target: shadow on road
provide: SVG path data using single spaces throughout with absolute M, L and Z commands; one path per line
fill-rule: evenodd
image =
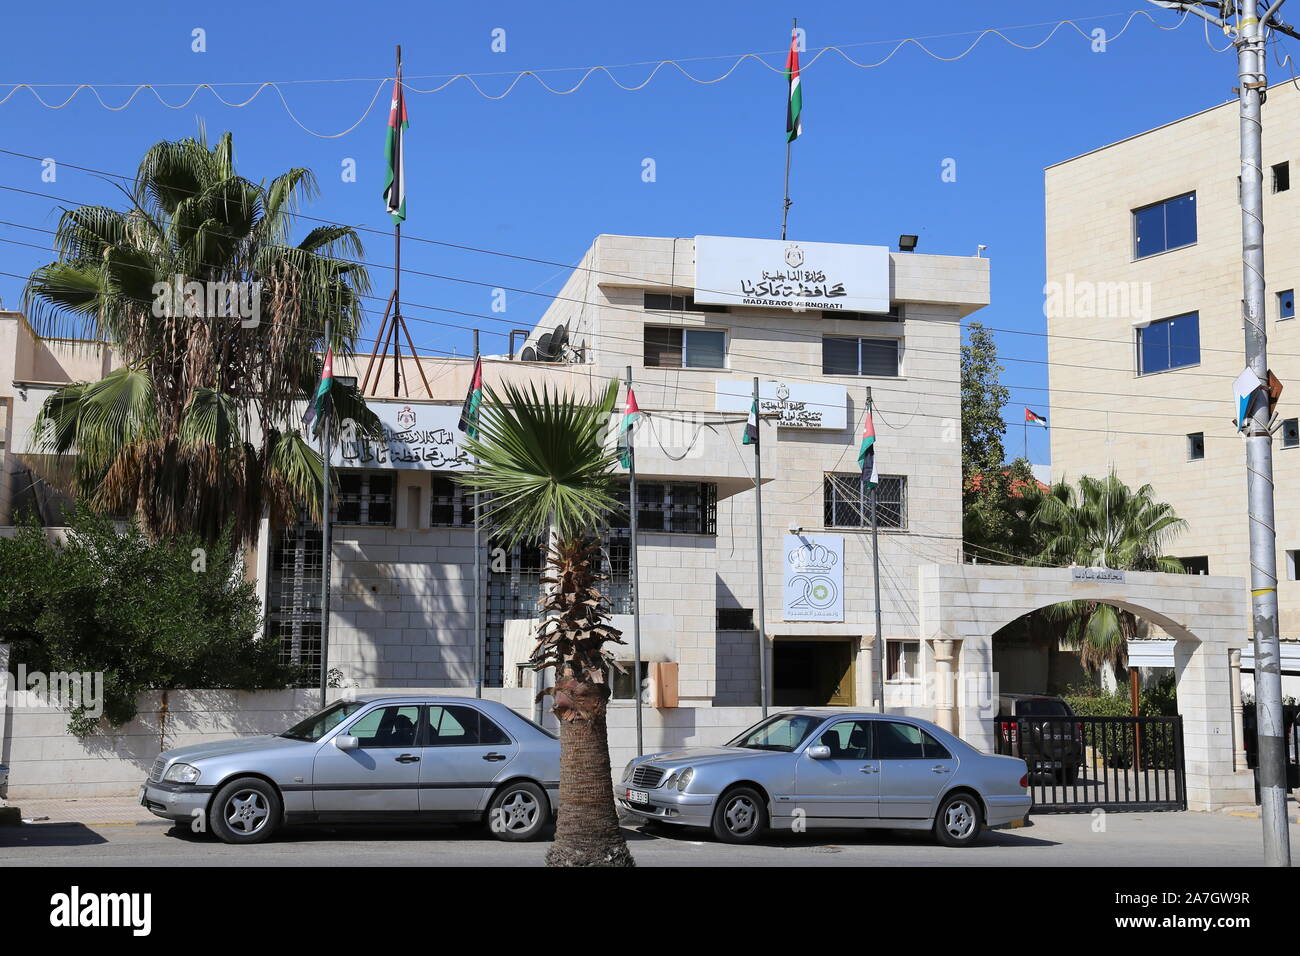
M 889 847 L 912 845 L 939 846 L 928 831 L 876 829 L 819 829 L 807 832 L 771 831 L 753 845 L 759 847 L 801 849 L 832 849 L 838 846 L 868 847 L 872 846 Z M 704 842 L 721 844 L 706 829 L 664 825 L 642 824 L 635 829 L 624 826 L 625 837 L 630 838 L 634 835 L 677 842 Z M 1060 845 L 1059 841 L 1034 837 L 1021 829 L 984 830 L 974 847 L 1011 847 L 1034 848 Z M 949 848 L 955 855 L 965 851 L 961 848 Z
M 0 847 L 55 847 L 100 845 L 109 842 L 86 824 L 67 822 L 56 823 L 28 823 L 21 826 L 0 828 Z

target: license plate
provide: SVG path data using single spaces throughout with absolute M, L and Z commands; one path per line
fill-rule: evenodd
M 626 792 L 627 799 L 630 803 L 643 804 L 648 804 L 648 793 L 644 791 L 629 789 Z

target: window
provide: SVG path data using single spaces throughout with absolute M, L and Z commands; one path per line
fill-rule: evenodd
M 505 745 L 511 743 L 510 738 L 493 722 L 474 707 L 450 705 L 443 706 L 431 705 L 427 708 L 425 732 L 422 744 L 427 747 L 480 745 L 484 746 Z
M 931 735 L 917 726 L 890 721 L 875 721 L 876 731 L 876 758 L 885 760 L 930 759 L 951 759 L 951 753 Z
M 347 728 L 347 734 L 357 737 L 361 749 L 395 747 L 415 747 L 417 722 L 420 708 L 416 706 L 390 706 L 376 709 L 364 715 Z
M 296 724 L 281 735 L 285 738 L 309 742 L 316 742 L 341 722 L 351 716 L 363 707 L 363 703 L 354 701 L 336 703 Z
M 610 682 L 612 698 L 620 700 L 636 700 L 635 688 L 636 678 L 634 669 L 635 665 L 633 661 L 620 661 L 621 666 L 625 669 L 621 673 L 617 668 L 611 667 Z M 640 667 L 641 685 L 644 691 L 649 683 L 650 662 L 641 660 Z
M 717 493 L 715 484 L 696 482 L 665 482 L 637 481 L 637 511 L 638 531 L 716 535 L 716 509 Z M 628 529 L 629 487 L 624 482 L 614 491 L 621 508 L 611 516 L 610 527 L 621 530 Z
M 818 714 L 787 713 L 771 715 L 727 743 L 726 746 L 760 750 L 791 752 L 822 724 L 825 718 Z
M 432 474 L 430 524 L 435 527 L 465 527 L 472 526 L 474 522 L 473 493 L 451 477 L 437 474 Z M 480 499 L 485 506 L 487 494 L 483 494 Z
M 1204 433 L 1199 432 L 1187 434 L 1188 460 L 1202 460 L 1205 456 L 1205 452 Z
M 822 733 L 818 739 L 818 745 L 830 747 L 830 759 L 838 759 L 859 761 L 874 759 L 874 744 L 870 721 L 840 721 Z
M 1196 196 L 1194 191 L 1133 211 L 1134 233 L 1134 258 L 1140 258 L 1193 244 L 1197 241 L 1196 228 Z
M 864 489 L 860 473 L 826 474 L 824 484 L 824 522 L 826 527 L 855 528 L 871 528 L 872 489 Z M 877 527 L 904 531 L 907 526 L 906 476 L 880 476 L 879 484 L 875 490 Z
M 886 641 L 886 679 L 890 681 L 911 682 L 919 680 L 919 658 L 920 644 L 917 640 Z
M 647 326 L 644 331 L 643 359 L 645 367 L 676 368 L 725 368 L 726 332 L 717 330 L 671 328 Z
M 1179 559 L 1183 566 L 1186 573 L 1193 574 L 1208 575 L 1209 571 L 1209 567 L 1208 556 L 1195 556 L 1191 557 L 1184 557 Z
M 1283 420 L 1281 430 L 1281 444 L 1283 448 L 1292 448 L 1300 446 L 1300 419 L 1292 418 Z
M 825 336 L 822 341 L 823 375 L 899 377 L 899 364 L 900 340 L 894 339 L 830 336 Z
M 395 478 L 392 474 L 372 472 L 348 471 L 338 471 L 338 493 L 334 518 L 335 522 L 342 525 L 393 525 L 395 521 L 393 498 Z
M 892 322 L 901 321 L 903 317 L 901 307 L 898 303 L 891 303 L 888 312 L 880 313 L 852 311 L 822 310 L 821 314 L 824 319 L 837 319 L 859 321 L 875 321 Z
M 1151 374 L 1199 364 L 1199 314 L 1195 312 L 1154 322 L 1137 330 L 1139 374 Z
M 717 608 L 716 615 L 716 630 L 725 630 L 750 631 L 755 630 L 754 623 L 753 609 L 747 608 Z
M 1271 167 L 1272 171 L 1272 191 L 1276 193 L 1289 190 L 1289 161 L 1285 161 Z
M 1278 313 L 1279 319 L 1289 319 L 1295 317 L 1294 290 L 1288 289 L 1277 293 Z
M 692 295 L 683 296 L 660 293 L 645 292 L 643 296 L 643 308 L 648 311 L 699 312 L 726 313 L 729 309 L 722 305 L 696 303 Z
M 1300 579 L 1300 566 L 1300 550 L 1286 550 L 1287 562 L 1287 580 L 1296 580 Z

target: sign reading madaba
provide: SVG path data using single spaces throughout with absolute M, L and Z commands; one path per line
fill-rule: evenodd
M 707 236 L 696 236 L 695 241 L 696 272 L 694 296 L 695 302 L 724 305 L 792 307 L 801 310 L 837 310 L 885 313 L 890 308 L 889 251 L 887 247 L 814 242 L 799 242 Z
M 368 401 L 367 405 L 377 416 L 383 425 L 383 441 L 359 439 L 345 431 L 339 444 L 332 449 L 331 467 L 353 467 L 436 470 L 464 470 L 470 467 L 468 456 L 460 445 L 462 434 L 457 427 L 462 406 L 418 404 L 420 403 Z

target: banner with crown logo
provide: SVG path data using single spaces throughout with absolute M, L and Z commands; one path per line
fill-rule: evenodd
M 844 582 L 844 537 L 839 535 L 789 534 L 784 537 L 784 621 L 803 621 L 843 622 L 844 618 L 843 600 Z

